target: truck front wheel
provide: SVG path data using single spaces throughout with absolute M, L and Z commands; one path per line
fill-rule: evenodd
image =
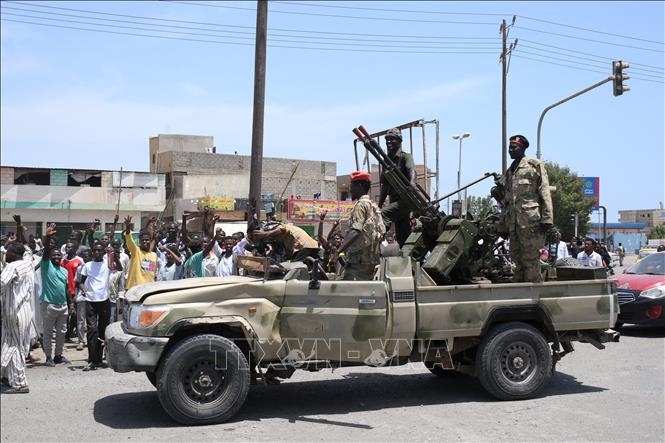
M 206 334 L 192 336 L 175 345 L 166 357 L 158 372 L 158 397 L 165 411 L 177 422 L 187 425 L 221 423 L 232 417 L 242 406 L 248 394 L 250 379 L 249 365 L 244 354 L 231 340 L 217 335 Z
M 550 374 L 552 363 L 548 345 L 542 333 L 532 326 L 521 322 L 511 322 L 499 325 L 489 332 L 482 340 L 478 350 L 476 366 L 479 380 L 483 387 L 492 395 L 501 400 L 515 400 L 531 398 L 537 395 L 543 387 Z

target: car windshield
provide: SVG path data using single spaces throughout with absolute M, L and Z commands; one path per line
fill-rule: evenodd
M 644 274 L 661 275 L 665 275 L 665 253 L 654 253 L 647 256 L 641 260 L 634 266 L 630 269 L 629 273 L 634 274 Z

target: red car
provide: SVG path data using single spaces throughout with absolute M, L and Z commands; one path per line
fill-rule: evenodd
M 616 280 L 620 310 L 616 326 L 619 327 L 626 323 L 650 326 L 665 326 L 665 251 L 648 255 L 632 266 L 626 269 L 622 274 L 614 275 L 608 278 Z

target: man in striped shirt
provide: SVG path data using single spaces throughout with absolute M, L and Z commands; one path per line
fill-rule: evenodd
M 29 390 L 25 373 L 25 359 L 29 352 L 31 336 L 30 332 L 33 314 L 30 302 L 34 289 L 34 271 L 31 261 L 23 259 L 25 248 L 22 243 L 16 241 L 6 244 L 6 264 L 1 274 L 2 325 L 1 342 L 1 363 L 3 375 L 7 377 L 9 388 L 3 393 L 28 393 Z

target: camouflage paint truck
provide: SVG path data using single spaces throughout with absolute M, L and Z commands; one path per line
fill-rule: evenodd
M 557 360 L 573 350 L 573 342 L 588 343 L 601 350 L 606 342 L 619 340 L 616 333 L 607 330 L 616 323 L 618 306 L 615 284 L 605 279 L 550 281 L 542 283 L 488 283 L 438 286 L 419 265 L 406 256 L 383 259 L 375 281 L 329 281 L 317 272 L 308 273 L 306 265 L 296 265 L 281 278 L 243 277 L 202 278 L 147 284 L 130 289 L 125 296 L 122 321 L 111 324 L 106 331 L 107 362 L 116 372 L 144 371 L 157 390 L 162 407 L 175 421 L 185 424 L 219 423 L 231 418 L 243 405 L 252 381 L 289 377 L 297 369 L 315 371 L 322 369 L 363 365 L 379 367 L 409 364 L 423 365 L 439 378 L 458 371 L 476 377 L 491 396 L 505 401 L 537 397 L 553 372 Z

